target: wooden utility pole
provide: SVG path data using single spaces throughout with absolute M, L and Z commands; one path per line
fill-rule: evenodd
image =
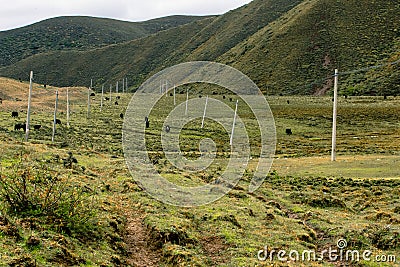
M 338 91 L 338 78 L 339 74 L 338 69 L 335 69 L 334 82 L 334 91 L 333 116 L 333 120 L 332 139 L 332 146 L 331 161 L 336 161 L 336 147 L 337 127 L 337 119 Z
M 56 127 L 57 117 L 58 101 L 58 90 L 56 90 L 56 96 L 55 105 L 54 114 L 53 127 L 52 138 L 52 142 L 54 142 Z
M 206 101 L 204 110 L 204 114 L 203 115 L 201 128 L 203 129 L 204 127 L 204 123 L 206 115 L 207 106 L 208 102 L 208 96 L 207 94 Z
M 91 92 L 91 88 L 88 88 L 88 93 L 87 108 L 87 118 L 91 117 L 90 116 L 90 109 L 91 101 L 90 96 Z
M 70 119 L 70 112 L 69 97 L 69 90 L 67 87 L 67 93 L 66 91 L 67 97 L 67 126 L 69 129 L 70 125 L 70 121 L 69 123 Z
M 30 84 L 29 88 L 28 103 L 27 118 L 26 122 L 25 137 L 25 142 L 27 142 L 29 138 L 30 122 L 31 103 L 32 88 L 33 76 L 33 71 L 31 71 L 30 74 Z
M 189 89 L 187 89 L 186 101 L 185 116 L 187 116 L 188 112 L 188 107 L 189 93 Z
M 236 104 L 235 112 L 234 116 L 232 130 L 230 140 L 230 146 L 234 145 L 233 144 L 233 138 L 234 132 L 236 121 L 238 106 L 238 101 L 237 99 Z
M 101 99 L 100 112 L 102 111 L 103 105 L 104 91 L 104 85 L 102 85 L 102 90 Z
M 174 84 L 173 92 L 174 102 L 174 106 L 176 106 L 176 87 Z

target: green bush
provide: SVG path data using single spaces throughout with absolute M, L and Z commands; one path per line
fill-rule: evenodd
M 50 222 L 56 229 L 65 232 L 69 232 L 75 228 L 85 225 L 90 219 L 94 217 L 94 196 L 78 184 L 70 181 L 69 177 L 61 174 L 50 167 L 36 162 L 24 162 L 21 160 L 9 168 L 0 171 L 0 201 L 4 203 L 5 212 L 9 214 L 24 218 L 33 217 L 42 219 L 46 223 Z

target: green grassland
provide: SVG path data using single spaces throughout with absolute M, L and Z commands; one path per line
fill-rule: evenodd
M 19 189 L 22 199 L 19 203 L 7 200 L 4 185 L 1 190 L 0 243 L 0 265 L 19 266 L 164 266 L 337 266 L 342 263 L 351 266 L 397 266 L 396 263 L 358 262 L 301 262 L 259 261 L 256 254 L 266 246 L 271 250 L 314 250 L 319 253 L 330 246 L 335 249 L 338 239 L 347 239 L 349 249 L 371 250 L 374 255 L 382 254 L 399 256 L 400 248 L 400 167 L 400 98 L 362 97 L 340 98 L 338 125 L 338 161 L 332 163 L 329 158 L 332 114 L 331 97 L 267 97 L 276 121 L 277 147 L 274 164 L 263 185 L 255 193 L 249 193 L 248 188 L 257 159 L 260 132 L 256 128 L 250 110 L 241 103 L 238 114 L 249 128 L 252 150 L 252 158 L 241 181 L 225 196 L 212 204 L 193 208 L 181 208 L 160 203 L 147 194 L 139 184 L 140 174 L 130 175 L 125 163 L 121 138 L 123 120 L 119 114 L 124 114 L 132 94 L 120 94 L 119 106 L 114 104 L 115 94 L 111 102 L 106 100 L 101 112 L 99 93 L 91 101 L 91 113 L 87 118 L 86 98 L 71 101 L 71 128 L 66 127 L 65 95 L 61 97 L 59 114 L 62 124 L 57 125 L 55 143 L 51 142 L 53 113 L 48 110 L 43 111 L 37 106 L 33 107 L 32 124 L 42 124 L 42 129 L 30 131 L 30 142 L 24 142 L 24 133 L 13 129 L 15 122 L 24 122 L 26 113 L 20 112 L 20 118 L 11 118 L 9 106 L 13 100 L 4 101 L 0 107 L 1 163 L 0 173 L 2 182 Z M 193 186 L 208 183 L 222 173 L 229 157 L 229 135 L 217 123 L 207 120 L 205 129 L 198 130 L 202 121 L 196 120 L 186 125 L 180 135 L 182 151 L 190 158 L 198 158 L 198 142 L 203 138 L 211 138 L 216 142 L 218 150 L 215 162 L 207 170 L 192 173 L 173 168 L 161 151 L 159 136 L 164 117 L 173 109 L 173 97 L 163 97 L 150 114 L 150 128 L 146 130 L 146 144 L 151 158 L 157 160 L 155 167 L 165 178 L 180 185 Z M 234 109 L 235 96 L 212 95 Z M 185 101 L 186 94 L 177 94 L 177 103 Z M 69 151 L 77 161 L 69 165 Z M 286 128 L 292 128 L 293 135 L 285 135 Z M 143 240 L 135 240 L 134 235 L 144 235 Z M 197 92 L 190 98 L 198 98 L 201 93 Z

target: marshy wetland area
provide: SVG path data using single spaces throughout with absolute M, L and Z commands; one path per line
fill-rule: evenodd
M 239 100 L 238 115 L 248 128 L 252 157 L 241 180 L 224 197 L 210 204 L 191 208 L 177 207 L 161 203 L 147 194 L 138 181 L 141 177 L 132 177 L 126 165 L 122 143 L 123 115 L 133 94 L 114 94 L 111 101 L 104 101 L 100 112 L 101 93 L 91 97 L 91 108 L 89 117 L 87 111 L 87 88 L 70 88 L 70 127 L 66 127 L 66 88 L 59 88 L 59 101 L 55 139 L 51 142 L 54 110 L 55 88 L 34 84 L 31 113 L 31 129 L 28 143 L 24 141 L 25 133 L 13 127 L 26 121 L 28 83 L 2 78 L 0 82 L 0 93 L 2 100 L 0 107 L 0 266 L 399 266 L 400 255 L 400 97 L 340 97 L 338 103 L 337 162 L 330 161 L 332 126 L 332 97 L 294 96 L 266 96 L 274 117 L 277 141 L 275 157 L 270 171 L 261 187 L 251 194 L 248 189 L 257 160 L 260 133 L 253 121 L 250 109 Z M 209 168 L 195 173 L 181 171 L 170 164 L 163 153 L 160 138 L 164 118 L 173 108 L 173 97 L 164 96 L 156 105 L 149 116 L 150 126 L 146 130 L 146 145 L 157 171 L 171 182 L 189 186 L 205 184 L 215 179 L 223 172 L 229 157 L 229 134 L 217 123 L 206 119 L 204 130 L 200 129 L 201 119 L 185 125 L 180 134 L 181 149 L 189 159 L 198 157 L 198 145 L 201 138 L 212 138 L 217 145 L 216 163 Z M 260 250 L 313 251 L 318 254 L 329 248 L 335 249 L 339 240 L 346 241 L 346 249 L 354 251 L 371 251 L 369 260 L 349 261 L 344 259 L 300 260 L 279 261 L 276 253 L 273 259 L 260 259 Z M 209 94 L 234 109 L 237 95 Z M 181 104 L 186 100 L 186 93 L 178 93 L 175 100 Z M 378 262 L 376 255 L 384 255 L 387 262 Z M 18 116 L 12 117 L 12 111 L 18 111 Z M 199 94 L 192 94 L 190 98 L 198 98 Z M 114 104 L 118 95 L 118 105 Z

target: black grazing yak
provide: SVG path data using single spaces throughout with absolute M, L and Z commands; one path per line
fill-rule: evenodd
M 17 131 L 21 130 L 21 128 L 24 132 L 26 129 L 26 124 L 24 123 L 18 123 L 14 125 L 14 130 Z

